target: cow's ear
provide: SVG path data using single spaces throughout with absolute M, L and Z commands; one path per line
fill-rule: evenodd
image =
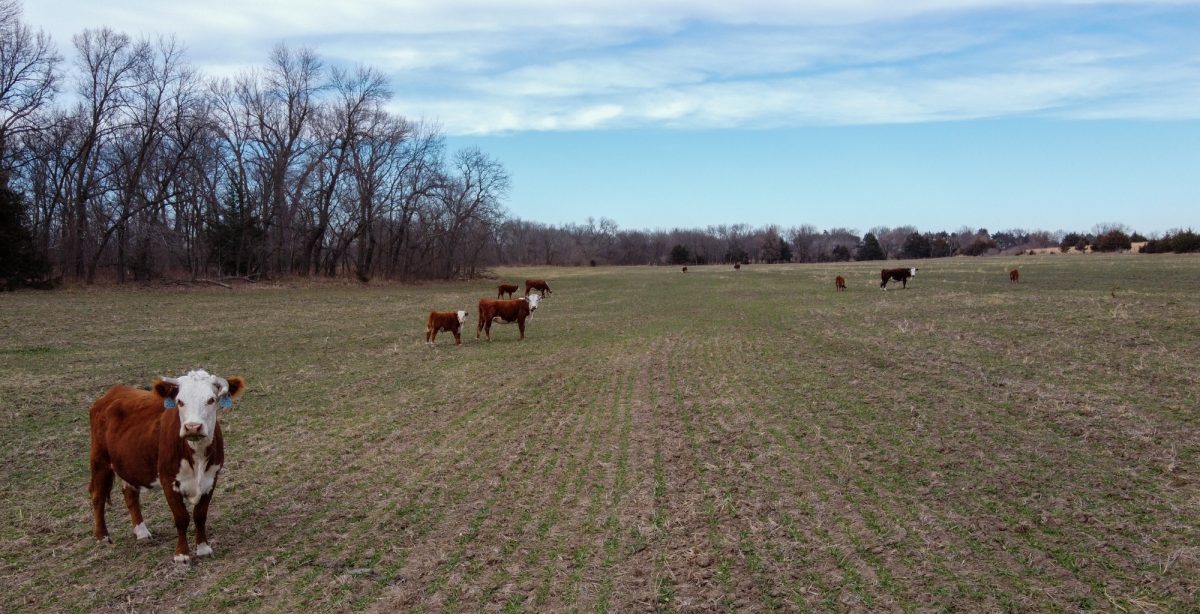
M 164 399 L 174 399 L 179 392 L 179 388 L 178 384 L 163 378 L 156 380 L 153 386 L 154 392 Z
M 227 379 L 228 385 L 228 395 L 233 398 L 237 397 L 245 390 L 245 382 L 243 378 L 239 376 L 232 376 Z

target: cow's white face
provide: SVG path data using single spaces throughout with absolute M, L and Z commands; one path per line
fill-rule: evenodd
M 914 267 L 915 268 L 910 268 L 910 276 L 915 276 L 917 273 L 918 269 Z
M 531 315 L 538 307 L 541 297 L 538 295 L 530 295 L 525 298 L 529 305 Z
M 210 374 L 203 370 L 194 370 L 178 378 L 164 377 L 156 383 L 154 388 L 164 399 L 166 403 L 173 402 L 179 413 L 180 425 L 179 436 L 192 442 L 205 442 L 211 440 L 215 433 L 218 407 L 232 405 L 232 399 L 241 394 L 245 383 L 240 377 L 233 377 L 228 380 Z
M 460 325 L 464 323 L 468 315 L 466 311 L 462 310 L 457 310 L 457 318 Z

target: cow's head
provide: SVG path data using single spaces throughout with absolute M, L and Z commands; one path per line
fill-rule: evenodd
M 455 313 L 457 313 L 457 319 L 460 325 L 464 324 L 469 313 L 463 310 L 459 310 Z
M 917 274 L 918 268 L 917 268 L 914 267 L 909 269 L 910 273 L 910 276 L 914 276 Z
M 180 423 L 179 436 L 190 441 L 201 441 L 210 440 L 215 432 L 218 406 L 232 406 L 232 399 L 240 395 L 245 387 L 244 380 L 239 377 L 231 377 L 227 380 L 210 374 L 203 370 L 194 370 L 179 378 L 163 377 L 154 383 L 154 391 L 163 398 L 166 406 L 174 406 L 178 408 Z
M 530 313 L 532 314 L 538 307 L 540 300 L 540 296 L 535 294 L 525 297 L 525 299 L 529 306 Z

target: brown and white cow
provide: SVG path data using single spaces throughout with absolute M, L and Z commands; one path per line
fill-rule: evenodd
M 196 529 L 195 556 L 201 557 L 213 554 L 206 532 L 207 513 L 219 472 L 225 462 L 221 429 L 217 414 L 218 407 L 232 407 L 232 400 L 244 392 L 245 382 L 241 377 L 220 378 L 198 369 L 178 378 L 164 377 L 156 380 L 151 390 L 140 390 L 121 385 L 115 386 L 93 404 L 90 410 L 91 441 L 89 489 L 94 517 L 94 535 L 98 541 L 111 543 L 105 520 L 105 510 L 115 478 L 120 480 L 136 538 L 142 541 L 151 537 L 141 513 L 140 493 L 151 488 L 162 488 L 178 531 L 174 561 L 185 562 L 191 560 L 186 531 L 193 517 Z
M 846 290 L 846 282 L 845 278 L 839 275 L 835 277 L 835 291 L 842 291 Z
M 1014 283 L 1019 282 L 1020 275 L 1018 269 L 1014 269 L 1009 272 L 1010 283 Z
M 507 294 L 509 299 L 511 299 L 513 293 L 519 290 L 519 285 L 502 284 L 498 286 L 498 290 L 497 299 L 500 299 L 504 297 L 503 295 Z
M 490 342 L 490 329 L 493 322 L 513 323 L 517 322 L 520 333 L 520 339 L 523 341 L 526 321 L 538 307 L 540 296 L 535 294 L 521 299 L 505 300 L 481 299 L 478 306 L 477 339 L 479 339 L 481 331 L 485 331 Z
M 547 283 L 543 280 L 525 279 L 525 296 L 528 296 L 532 290 L 539 290 L 541 298 L 545 298 L 546 294 L 550 294 L 552 293 Z
M 902 281 L 902 287 L 906 288 L 907 280 L 917 274 L 918 268 L 907 268 L 881 269 L 881 282 L 880 287 L 885 290 L 888 282 L 891 280 Z
M 461 341 L 460 330 L 468 315 L 467 311 L 461 310 L 450 312 L 441 312 L 431 311 L 428 317 L 426 335 L 426 343 L 430 345 L 435 345 L 436 337 L 438 332 L 447 331 L 451 332 L 454 336 L 456 345 L 461 345 Z

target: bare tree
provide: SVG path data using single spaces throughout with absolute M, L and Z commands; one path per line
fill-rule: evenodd
M 10 152 L 10 141 L 39 128 L 44 122 L 35 121 L 36 114 L 46 109 L 53 99 L 58 79 L 56 68 L 61 59 L 54 48 L 49 36 L 40 30 L 36 34 L 20 21 L 21 7 L 17 0 L 0 0 L 0 189 L 6 188 L 17 159 Z

